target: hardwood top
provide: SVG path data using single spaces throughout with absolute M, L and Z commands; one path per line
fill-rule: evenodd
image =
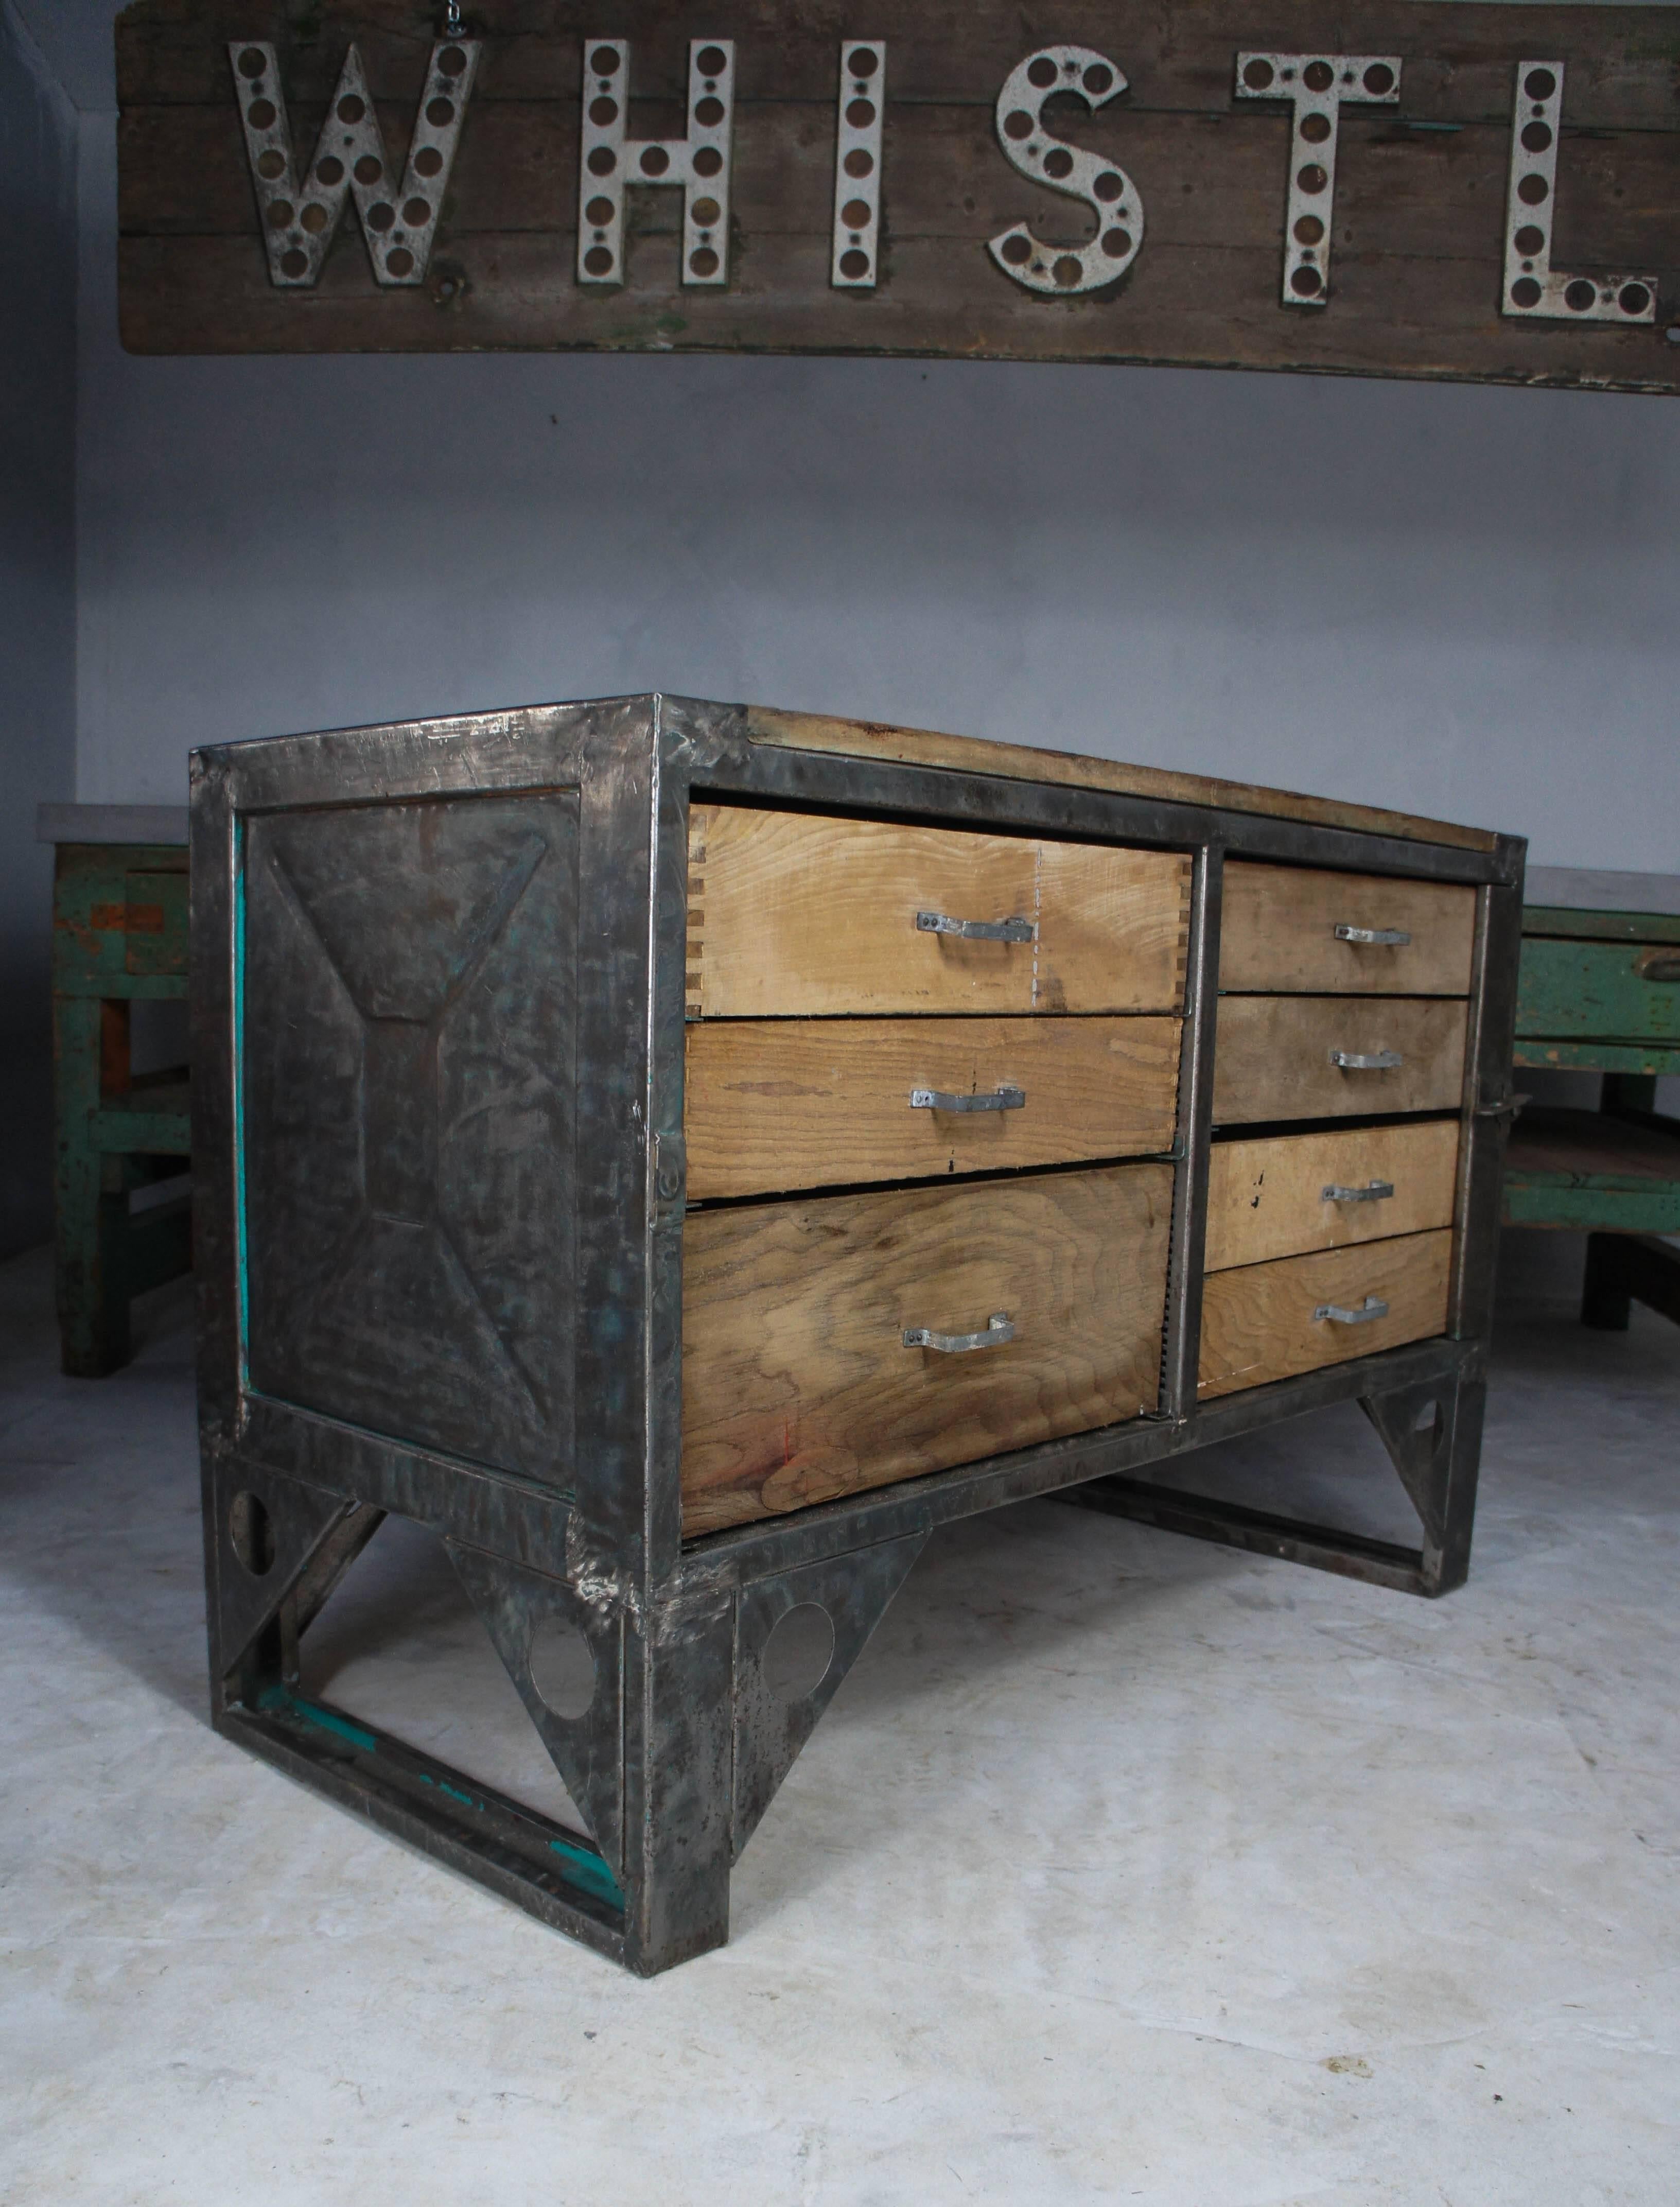
M 1365 806 L 1158 768 L 1141 767 L 1029 746 L 749 705 L 746 709 L 746 734 L 756 743 L 804 751 L 837 753 L 1199 805 L 1480 852 L 1493 852 L 1500 840 L 1497 833 Z

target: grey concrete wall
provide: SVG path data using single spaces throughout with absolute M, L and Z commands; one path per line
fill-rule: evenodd
M 74 795 L 75 762 L 75 393 L 76 363 L 76 117 L 27 28 L 0 0 L 0 764 L 5 791 L 0 808 L 0 1258 L 47 1237 L 51 1233 L 50 972 L 51 852 L 33 841 L 36 803 Z

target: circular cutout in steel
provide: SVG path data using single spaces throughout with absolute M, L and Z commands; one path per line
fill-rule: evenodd
M 461 48 L 449 45 L 439 58 L 439 68 L 441 74 L 447 78 L 457 78 L 464 73 L 467 64 L 467 57 Z
M 585 209 L 586 219 L 592 227 L 603 228 L 612 222 L 613 212 L 613 204 L 610 200 L 601 196 L 596 196 L 589 201 Z
M 854 148 L 846 154 L 843 165 L 846 175 L 854 179 L 861 179 L 871 174 L 874 167 L 873 156 L 864 148 Z
M 1326 188 L 1328 176 L 1324 168 L 1316 164 L 1306 164 L 1297 172 L 1296 182 L 1299 188 L 1305 193 L 1314 195 Z
M 283 230 L 290 227 L 295 218 L 295 211 L 290 203 L 284 200 L 277 200 L 270 203 L 266 212 L 266 219 L 271 228 Z
M 716 274 L 720 265 L 718 254 L 709 248 L 701 247 L 690 256 L 690 269 L 696 277 L 709 278 Z
M 1524 310 L 1539 305 L 1542 294 L 1541 285 L 1531 277 L 1523 277 L 1512 284 L 1510 296 L 1514 305 Z
M 1334 71 L 1327 63 L 1321 59 L 1315 59 L 1307 64 L 1302 73 L 1302 81 L 1313 93 L 1321 93 L 1328 89 L 1334 81 Z
M 1384 96 L 1392 89 L 1395 81 L 1393 71 L 1384 63 L 1373 63 L 1365 73 L 1363 80 L 1365 89 L 1374 97 Z
M 867 79 L 875 73 L 877 66 L 877 57 L 867 48 L 859 48 L 852 53 L 848 60 L 848 68 L 852 76 L 858 79 Z
M 1650 303 L 1650 293 L 1646 286 L 1635 283 L 1623 286 L 1618 296 L 1618 303 L 1624 313 L 1633 315 L 1643 314 Z
M 858 280 L 869 275 L 870 265 L 869 256 L 864 250 L 854 248 L 847 250 L 841 255 L 839 266 L 841 275 L 849 280 Z
M 446 98 L 438 97 L 428 103 L 426 111 L 427 121 L 435 128 L 441 129 L 453 123 L 456 112 L 454 103 Z
M 289 278 L 296 279 L 302 278 L 308 271 L 308 262 L 307 255 L 300 248 L 291 248 L 283 255 L 280 263 L 281 272 Z
M 595 1697 L 596 1678 L 594 1655 L 581 1630 L 567 1618 L 552 1614 L 540 1624 L 533 1636 L 528 1661 L 533 1687 L 551 1713 L 565 1720 L 574 1720 L 586 1714 Z
M 248 1490 L 236 1494 L 229 1509 L 229 1536 L 236 1559 L 253 1577 L 263 1577 L 272 1570 L 277 1556 L 272 1522 L 266 1504 L 258 1495 Z
M 669 157 L 664 147 L 656 144 L 645 146 L 640 155 L 640 167 L 643 173 L 651 176 L 661 176 L 669 166 Z
M 1017 233 L 1006 238 L 1000 249 L 1004 260 L 1014 267 L 1023 265 L 1031 258 L 1032 248 L 1030 241 L 1025 236 Z
M 415 155 L 415 166 L 417 175 L 429 179 L 436 176 L 441 172 L 443 159 L 440 152 L 436 147 L 425 147 Z
M 354 125 L 362 119 L 366 112 L 365 105 L 359 97 L 350 93 L 339 101 L 337 110 L 338 117 L 347 124 Z
M 1274 71 L 1272 65 L 1264 59 L 1257 57 L 1249 62 L 1243 73 L 1243 84 L 1252 92 L 1258 93 L 1264 91 L 1273 81 Z
M 1044 154 L 1043 164 L 1046 175 L 1057 179 L 1063 179 L 1071 173 L 1073 164 L 1072 154 L 1066 147 L 1056 147 Z
M 1123 196 L 1125 187 L 1124 178 L 1120 175 L 1111 171 L 1104 171 L 1097 177 L 1092 188 L 1095 196 L 1102 202 L 1110 205 Z
M 595 75 L 601 77 L 609 77 L 615 74 L 619 65 L 619 56 L 612 49 L 605 46 L 596 49 L 591 57 L 590 66 Z
M 393 278 L 405 278 L 413 272 L 416 265 L 413 254 L 405 248 L 398 246 L 392 249 L 386 258 L 387 271 Z
M 1307 247 L 1316 246 L 1323 241 L 1325 226 L 1320 218 L 1312 215 L 1303 215 L 1294 224 L 1293 235 L 1299 244 Z
M 709 45 L 701 49 L 696 58 L 700 74 L 703 77 L 715 78 L 723 72 L 726 65 L 726 56 L 722 49 L 714 45 Z
M 263 76 L 266 64 L 266 58 L 261 51 L 254 48 L 248 48 L 241 56 L 239 64 L 240 74 L 248 80 L 254 81 Z
M 382 164 L 375 156 L 365 155 L 356 161 L 354 172 L 356 181 L 369 187 L 380 182 L 383 173 Z
M 1021 108 L 1011 111 L 1006 117 L 1003 127 L 1006 135 L 1014 141 L 1023 141 L 1031 136 L 1036 126 L 1033 116 Z
M 1291 277 L 1291 288 L 1302 297 L 1314 297 L 1323 288 L 1323 278 L 1317 268 L 1303 266 L 1295 269 Z
M 585 254 L 583 262 L 585 272 L 592 277 L 604 277 L 611 272 L 613 266 L 613 256 L 611 251 L 604 246 L 596 245 L 590 248 Z
M 615 99 L 607 95 L 599 95 L 591 102 L 589 111 L 590 123 L 597 128 L 606 129 L 617 121 L 619 114 L 619 105 Z
M 1533 224 L 1522 225 L 1516 233 L 1513 242 L 1518 253 L 1525 256 L 1538 255 L 1543 249 L 1545 243 L 1545 231 Z
M 1529 122 L 1521 133 L 1521 142 L 1525 150 L 1532 153 L 1542 153 L 1551 146 L 1553 134 L 1549 126 L 1543 122 Z
M 807 1697 L 822 1684 L 833 1662 L 834 1634 L 832 1618 L 822 1605 L 807 1601 L 788 1609 L 777 1621 L 768 1637 L 760 1662 L 765 1685 L 776 1700 L 788 1703 Z
M 617 167 L 617 156 L 612 149 L 605 147 L 598 147 L 591 150 L 588 157 L 587 166 L 592 175 L 603 176 L 611 174 Z
M 263 131 L 272 127 L 277 118 L 277 111 L 272 104 L 266 99 L 259 99 L 252 102 L 248 111 L 248 119 L 253 129 Z
M 1330 137 L 1331 126 L 1328 117 L 1321 112 L 1311 112 L 1302 118 L 1300 124 L 1300 135 L 1305 141 L 1316 145 L 1323 144 Z
M 1052 272 L 1055 281 L 1064 289 L 1072 288 L 1080 282 L 1085 273 L 1082 262 L 1072 254 L 1059 257 L 1053 265 Z
M 258 173 L 265 181 L 276 182 L 284 175 L 285 164 L 284 157 L 276 150 L 270 148 L 260 156 L 257 164 Z
M 850 102 L 846 111 L 846 123 L 854 129 L 862 129 L 870 127 L 876 120 L 876 108 L 874 103 L 868 99 L 858 98 Z
M 691 165 L 695 173 L 702 177 L 709 178 L 717 175 L 723 166 L 723 157 L 718 148 L 703 145 L 695 152 L 691 158 Z
M 432 210 L 428 201 L 414 196 L 405 202 L 402 212 L 404 224 L 411 229 L 423 228 L 431 219 Z
M 726 111 L 723 103 L 713 96 L 706 96 L 697 102 L 693 111 L 696 123 L 703 129 L 714 129 L 723 123 Z
M 846 201 L 841 210 L 842 224 L 850 230 L 862 230 L 870 221 L 872 210 L 869 202 L 861 199 L 855 199 Z
M 718 222 L 721 212 L 720 201 L 708 196 L 701 196 L 694 200 L 691 209 L 692 220 L 700 227 L 708 228 Z
M 1101 241 L 1102 249 L 1106 257 L 1117 260 L 1125 258 L 1133 249 L 1133 239 L 1131 234 L 1124 229 L 1115 228 L 1103 232 Z
M 1057 82 L 1058 72 L 1055 63 L 1049 57 L 1041 55 L 1031 61 L 1027 71 L 1029 81 L 1038 89 L 1045 89 Z
M 1557 90 L 1557 81 L 1552 72 L 1544 69 L 1536 69 L 1529 73 L 1524 82 L 1524 92 L 1529 99 L 1535 101 L 1549 100 Z
M 1598 296 L 1596 285 L 1586 278 L 1578 278 L 1568 284 L 1564 292 L 1565 303 L 1572 312 L 1581 313 L 1587 311 L 1596 304 Z
M 1099 98 L 1109 91 L 1113 82 L 1113 75 L 1110 69 L 1103 63 L 1090 65 L 1084 72 L 1083 81 L 1085 90 L 1094 97 Z

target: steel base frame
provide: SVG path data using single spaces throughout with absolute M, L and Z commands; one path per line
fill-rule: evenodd
M 1034 1496 L 1052 1496 L 1418 1593 L 1444 1593 L 1468 1571 L 1485 1376 L 1521 904 L 1522 842 L 1483 853 L 1235 812 L 754 742 L 750 711 L 655 697 L 280 740 L 196 753 L 193 768 L 194 1129 L 200 1300 L 200 1422 L 212 1712 L 217 1728 L 273 1765 L 641 1975 L 653 1975 L 726 1940 L 730 1869 L 936 1525 Z M 1191 852 L 1193 885 L 1162 1390 L 1157 1415 L 685 1543 L 679 1494 L 684 1015 L 688 810 L 691 794 L 1059 833 Z M 253 1378 L 252 1282 L 268 1253 L 251 1247 L 246 1185 L 244 870 L 250 824 L 279 813 L 451 805 L 517 792 L 575 798 L 577 885 L 574 1136 L 567 1171 L 576 1289 L 571 1430 L 547 1461 L 487 1461 L 268 1391 Z M 1446 1336 L 1199 1406 L 1196 1391 L 1223 859 L 1226 853 L 1472 883 L 1480 903 L 1449 1329 Z M 300 1689 L 300 1642 L 388 1512 L 439 1535 L 589 1831 L 568 1830 Z M 1388 1448 L 1423 1527 L 1417 1552 L 1170 1492 L 1141 1475 L 1191 1449 L 1348 1399 L 1360 1401 Z M 583 1691 L 556 1696 L 537 1659 L 556 1633 L 585 1652 Z M 820 1619 L 818 1660 L 789 1668 L 785 1618 Z

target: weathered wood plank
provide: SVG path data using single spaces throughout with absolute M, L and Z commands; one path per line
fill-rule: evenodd
M 1205 1266 L 1211 1271 L 1448 1226 L 1452 1219 L 1460 1128 L 1456 1119 L 1383 1126 L 1216 1143 L 1211 1155 Z M 1324 1200 L 1325 1186 L 1366 1188 L 1373 1181 L 1388 1184 L 1393 1193 L 1386 1199 L 1360 1202 Z
M 685 1538 L 1138 1415 L 1157 1401 L 1173 1168 L 1151 1162 L 1105 1170 L 696 1212 L 684 1226 L 682 1516 Z M 995 1313 L 1008 1313 L 1014 1339 L 966 1354 L 905 1346 L 904 1331 L 924 1327 L 958 1335 L 983 1330 Z
M 676 194 L 632 194 L 628 288 L 600 293 L 574 282 L 581 37 L 586 31 L 632 40 L 631 133 L 678 131 L 686 39 L 697 18 L 661 0 L 598 8 L 575 0 L 490 0 L 472 23 L 485 51 L 427 290 L 379 290 L 352 224 L 342 230 L 317 290 L 276 291 L 269 284 L 229 75 L 225 39 L 266 36 L 278 47 L 296 142 L 308 151 L 350 37 L 356 37 L 392 150 L 404 146 L 433 27 L 403 0 L 312 11 L 303 34 L 276 0 L 146 0 L 119 27 L 123 337 L 135 351 L 546 349 L 801 350 L 1253 367 L 1674 392 L 1680 357 L 1659 328 L 1506 320 L 1498 313 L 1506 164 L 1515 61 L 1541 53 L 1568 63 L 1553 265 L 1656 277 L 1665 322 L 1680 290 L 1680 117 L 1674 100 L 1680 33 L 1665 9 L 1288 3 L 1250 23 L 1208 0 L 1178 9 L 1124 0 L 1069 0 L 1050 15 L 918 0 L 889 30 L 881 280 L 876 291 L 836 293 L 828 285 L 833 104 L 845 6 L 730 0 L 705 21 L 738 42 L 733 226 L 728 289 L 685 291 L 676 280 Z M 1148 239 L 1131 273 L 1105 293 L 1046 300 L 1023 290 L 992 265 L 984 241 L 1024 218 L 1047 240 L 1082 238 L 1084 210 L 1014 174 L 995 142 L 992 106 L 1005 75 L 1035 43 L 1078 39 L 1110 53 L 1131 77 L 1129 93 L 1093 116 L 1071 103 L 1055 130 L 1125 164 L 1145 200 Z M 1330 305 L 1321 312 L 1286 309 L 1277 300 L 1288 133 L 1282 110 L 1233 102 L 1234 53 L 1252 45 L 1401 52 L 1403 97 L 1397 114 L 1348 108 L 1342 117 Z
M 1165 1151 L 1174 1140 L 1181 1022 L 1167 1016 L 1113 1018 L 692 1021 L 687 1029 L 685 1132 L 691 1202 L 810 1187 L 1014 1169 Z M 972 1113 L 910 1106 L 912 1091 L 971 1096 L 1016 1088 L 1025 1098 L 1019 1107 Z
M 1445 1331 L 1452 1234 L 1444 1230 L 1286 1259 L 1211 1274 L 1204 1294 L 1199 1396 L 1206 1399 L 1399 1346 Z M 1370 1296 L 1387 1304 L 1386 1313 L 1366 1323 L 1349 1324 L 1313 1315 L 1321 1306 L 1358 1310 Z
M 1468 996 L 1470 989 L 1477 893 L 1468 887 L 1234 861 L 1225 867 L 1219 981 L 1223 991 Z M 1337 937 L 1337 926 L 1406 935 L 1402 943 L 1358 942 Z
M 1228 1125 L 1284 1120 L 1457 1109 L 1462 1104 L 1466 1028 L 1466 1005 L 1457 999 L 1279 996 L 1222 996 L 1218 1006 L 1213 1109 L 1215 1121 Z M 1396 1053 L 1402 1062 L 1386 1068 L 1344 1069 L 1333 1062 L 1333 1050 L 1363 1057 Z
M 687 1002 L 691 1018 L 760 1018 L 882 1014 L 1119 1013 L 1177 1010 L 1182 999 L 1190 863 L 1185 856 L 724 805 L 696 805 L 691 815 Z M 1025 930 L 1017 939 L 974 939 L 918 927 L 922 912 L 954 921 Z
M 1499 840 L 1495 833 L 1376 808 L 1157 768 L 1137 766 L 1036 747 L 754 706 L 744 708 L 749 739 L 788 748 L 863 757 L 1199 805 L 1480 851 L 1492 851 Z
M 1516 1032 L 1525 1038 L 1611 1039 L 1680 1046 L 1680 948 L 1669 943 L 1635 947 L 1607 942 L 1525 937 L 1520 965 Z

